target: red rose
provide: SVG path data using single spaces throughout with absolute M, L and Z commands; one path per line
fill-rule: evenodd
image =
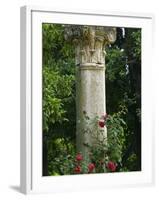
M 99 119 L 98 124 L 102 129 L 105 125 L 105 124 L 104 120 L 100 120 Z
M 74 170 L 75 173 L 80 173 L 81 171 L 81 167 L 80 166 L 76 166 Z
M 91 162 L 88 166 L 88 172 L 92 172 L 95 168 L 95 165 L 92 163 Z
M 83 160 L 83 157 L 80 153 L 76 155 L 76 160 L 79 161 Z
M 114 172 L 115 171 L 117 166 L 116 163 L 115 163 L 111 161 L 109 161 L 107 165 L 107 167 L 110 171 Z

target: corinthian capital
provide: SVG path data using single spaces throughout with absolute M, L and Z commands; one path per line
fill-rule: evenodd
M 105 53 L 106 55 L 105 49 L 105 45 L 113 43 L 116 39 L 116 28 L 109 27 L 91 26 L 71 25 L 66 25 L 65 28 L 65 39 L 74 44 L 76 53 L 76 64 L 79 65 L 88 64 L 105 65 Z

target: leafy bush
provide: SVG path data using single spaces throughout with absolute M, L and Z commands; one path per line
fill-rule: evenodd
M 43 67 L 43 128 L 44 132 L 48 132 L 49 128 L 50 125 L 56 123 L 54 122 L 59 122 L 61 123 L 67 119 L 65 116 L 66 111 L 64 105 L 65 102 L 69 101 L 69 97 L 71 96 L 72 92 L 72 86 L 74 83 L 74 76 L 72 75 L 60 75 L 59 73 L 54 71 L 53 68 L 48 67 L 44 66 L 46 67 Z
M 71 143 L 66 144 L 67 142 L 61 139 L 56 140 L 56 148 L 54 148 L 59 150 L 58 151 L 52 160 L 51 166 L 52 164 L 53 168 L 49 171 L 52 171 L 51 175 L 77 174 L 98 173 L 102 173 L 120 171 L 127 171 L 124 169 L 122 169 L 122 152 L 124 145 L 125 140 L 124 139 L 124 128 L 122 128 L 127 126 L 124 121 L 120 116 L 121 112 L 117 113 L 112 115 L 113 116 L 107 115 L 103 116 L 99 118 L 98 116 L 91 120 L 85 113 L 85 119 L 87 124 L 94 125 L 92 129 L 88 128 L 83 130 L 83 134 L 91 134 L 91 138 L 93 136 L 96 142 L 92 145 L 84 143 L 83 145 L 87 147 L 89 152 L 89 156 L 85 157 L 81 152 L 76 152 L 75 149 Z M 108 131 L 107 133 L 107 137 L 103 136 L 103 129 L 106 125 Z

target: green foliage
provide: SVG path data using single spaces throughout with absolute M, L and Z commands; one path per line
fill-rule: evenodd
M 126 130 L 126 124 L 124 120 L 121 117 L 119 113 L 115 113 L 107 119 L 108 137 L 108 142 L 109 156 L 111 160 L 115 161 L 121 165 L 122 165 L 122 157 L 123 149 L 125 142 L 124 127 Z
M 100 128 L 98 122 L 100 119 L 98 116 L 92 119 L 85 115 L 85 123 L 88 125 L 86 129 L 83 130 L 83 134 L 91 134 L 91 136 L 94 136 L 95 141 L 92 145 L 84 143 L 83 145 L 87 147 L 89 152 L 89 157 L 87 157 L 78 152 L 76 152 L 74 146 L 70 142 L 66 142 L 64 138 L 53 140 L 52 146 L 56 151 L 53 153 L 49 170 L 51 175 L 62 175 L 73 174 L 102 173 L 118 171 L 126 171 L 126 169 L 122 168 L 122 156 L 123 150 L 125 143 L 124 132 L 124 128 L 127 128 L 124 120 L 120 117 L 122 112 L 120 112 L 111 116 L 109 115 L 105 120 L 105 126 L 107 126 L 108 133 L 108 137 L 104 137 L 103 132 L 104 130 Z M 115 167 L 114 170 L 108 168 L 108 163 L 110 162 L 114 163 Z M 80 154 L 82 159 L 78 161 L 75 156 Z M 90 172 L 89 165 L 93 165 L 93 168 Z M 78 171 L 75 171 L 77 167 Z M 89 127 L 94 127 L 92 128 Z
M 49 149 L 49 153 L 48 151 L 49 157 L 49 161 L 50 159 L 49 166 L 49 175 L 68 175 L 73 173 L 75 156 L 75 149 L 74 144 L 70 142 L 71 141 L 64 138 L 60 137 L 62 138 L 57 138 L 52 140 L 52 142 L 50 142 Z
M 113 48 L 109 50 L 106 51 L 108 52 L 107 55 L 107 71 L 106 76 L 108 80 L 112 82 L 113 81 L 117 80 L 118 77 L 120 77 L 120 79 L 124 79 L 126 75 L 125 60 L 125 55 L 124 51 L 118 48 Z
M 68 119 L 65 116 L 66 110 L 65 112 L 64 103 L 68 101 L 69 101 L 69 97 L 71 96 L 72 90 L 72 86 L 74 82 L 74 76 L 72 75 L 62 75 L 62 76 L 57 72 L 56 72 L 51 68 L 47 67 L 43 67 L 43 128 L 44 132 L 48 132 L 49 128 L 50 125 L 55 123 L 58 122 L 62 123 L 64 121 Z
M 67 65 L 68 68 L 71 61 L 71 64 L 74 57 L 74 53 L 73 46 L 67 43 L 66 42 L 64 38 L 64 28 L 62 25 L 58 24 L 43 24 L 43 64 L 46 65 L 51 66 L 51 65 L 56 63 L 57 66 L 53 66 L 58 70 L 59 70 L 58 67 L 60 67 L 63 71 L 63 67 L 66 68 L 62 65 Z M 61 64 L 61 67 L 60 66 Z
M 115 113 L 112 115 L 108 115 L 105 119 L 104 123 L 107 128 L 107 137 L 105 137 L 103 133 L 104 129 L 100 127 L 98 123 L 101 119 L 102 118 L 97 116 L 91 120 L 89 116 L 85 115 L 85 123 L 87 128 L 83 129 L 83 134 L 91 135 L 95 141 L 92 145 L 84 143 L 84 145 L 88 148 L 90 156 L 89 159 L 93 163 L 95 163 L 95 171 L 99 173 L 104 172 L 108 172 L 107 167 L 106 167 L 108 162 L 110 161 L 116 163 L 118 166 L 118 170 L 122 171 L 122 162 L 123 150 L 125 146 L 125 131 L 127 130 L 127 126 L 125 122 L 121 116 L 125 111 L 126 110 L 122 110 L 117 113 Z
M 61 137 L 71 145 L 73 143 L 75 136 L 75 75 L 74 58 L 74 54 L 73 47 L 65 42 L 64 37 L 64 26 L 57 24 L 42 24 L 43 56 L 43 175 L 56 175 L 63 172 L 56 169 L 56 162 L 53 162 L 61 155 L 63 155 L 62 147 L 59 149 L 59 145 L 55 145 L 57 140 L 62 141 Z M 68 141 L 68 138 L 72 138 L 72 142 Z
M 117 40 L 114 45 L 107 49 L 107 69 L 106 73 L 107 97 L 107 109 L 108 113 L 112 114 L 116 113 L 120 110 L 120 106 L 126 108 L 126 112 L 121 115 L 125 121 L 127 125 L 127 130 L 125 136 L 125 146 L 123 150 L 122 163 L 124 170 L 141 170 L 141 29 L 125 28 L 125 35 L 123 39 L 122 34 L 118 28 L 118 35 Z M 128 159 L 131 157 L 132 159 Z
M 129 58 L 133 58 L 133 60 L 131 60 L 131 62 L 135 60 L 141 61 L 141 30 L 139 29 L 126 29 L 127 36 L 125 46 L 126 52 L 127 50 L 127 54 Z

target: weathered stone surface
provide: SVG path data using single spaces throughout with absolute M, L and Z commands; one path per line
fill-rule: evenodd
M 76 65 L 88 63 L 105 64 L 105 54 L 106 56 L 105 47 L 106 45 L 112 43 L 116 40 L 116 29 L 114 28 L 109 27 L 89 26 L 80 26 L 72 25 L 69 25 L 65 26 L 65 38 L 70 41 L 75 45 L 76 55 Z
M 89 128 L 93 130 L 93 124 L 86 124 L 85 117 L 83 113 L 85 111 L 91 120 L 95 117 L 103 115 L 106 111 L 105 98 L 105 70 L 104 66 L 97 66 L 90 69 L 89 69 L 82 66 L 77 69 L 76 95 L 77 119 L 76 127 L 77 127 L 76 135 L 77 133 L 77 148 L 78 150 L 83 152 L 84 155 L 88 154 L 87 153 L 87 147 L 84 147 L 83 144 L 86 143 L 91 145 L 95 142 L 92 136 L 92 135 L 84 133 L 84 130 Z M 106 128 L 104 128 L 103 130 L 103 134 L 106 138 Z
M 86 112 L 88 116 L 92 119 L 96 116 L 100 116 L 106 113 L 106 108 L 105 85 L 105 58 L 106 54 L 105 50 L 105 46 L 112 43 L 116 40 L 116 28 L 108 27 L 86 26 L 67 25 L 65 28 L 65 38 L 72 43 L 75 47 L 76 72 L 76 108 L 77 112 L 76 117 L 77 115 L 76 125 L 77 129 L 76 131 L 77 149 L 81 152 L 87 157 L 88 153 L 88 148 L 82 144 L 87 143 L 91 145 L 95 143 L 93 135 L 87 134 L 83 134 L 83 130 L 88 128 L 93 130 L 93 125 L 85 123 L 84 116 L 83 112 Z M 106 128 L 103 128 L 103 136 L 105 137 L 107 136 L 107 132 Z

